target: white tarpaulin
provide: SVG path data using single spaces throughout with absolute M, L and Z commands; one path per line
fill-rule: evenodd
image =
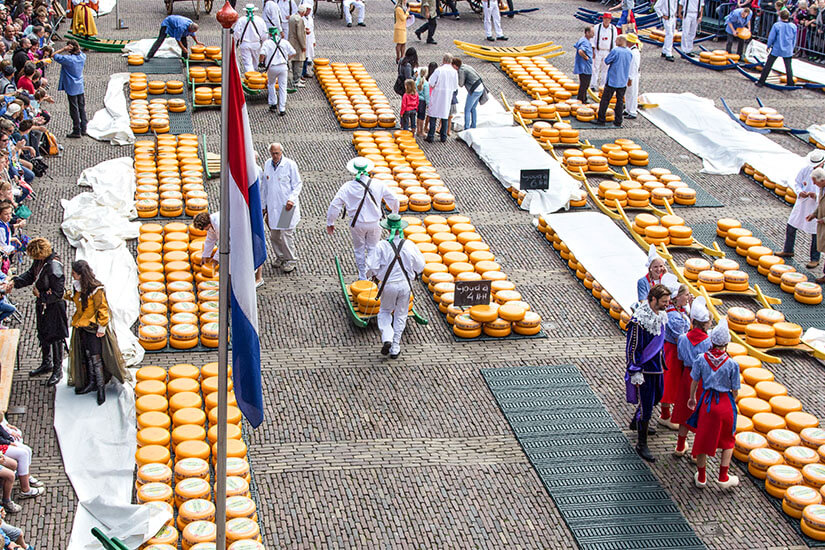
M 825 67 L 820 66 L 809 63 L 800 59 L 793 59 L 792 62 L 794 77 L 815 83 L 825 85 Z M 765 62 L 768 56 L 766 44 L 753 40 L 751 40 L 745 53 L 748 60 L 755 60 L 761 63 Z M 778 58 L 771 69 L 785 75 L 784 60 Z
M 512 126 L 514 123 L 512 114 L 504 109 L 504 107 L 497 101 L 492 93 L 488 89 L 488 101 L 483 105 L 479 103 L 476 110 L 476 128 L 489 127 L 493 127 Z M 464 108 L 468 94 L 465 88 L 461 87 L 458 91 L 458 103 L 456 106 L 456 113 L 453 117 L 452 122 L 452 126 L 455 131 L 460 131 L 464 129 Z
M 115 10 L 116 0 L 99 0 L 98 16 L 103 16 L 108 14 Z
M 148 53 L 155 41 L 154 37 L 149 39 L 143 39 L 131 42 L 125 45 L 123 51 L 123 56 L 127 56 L 130 54 L 138 54 L 145 57 Z M 182 52 L 174 38 L 166 38 L 156 53 L 154 57 L 163 58 L 181 58 Z
M 135 401 L 133 388 L 129 385 L 111 384 L 107 385 L 107 400 L 99 407 L 93 395 L 76 395 L 73 388 L 66 386 L 65 379 L 56 387 L 54 426 L 60 446 L 65 471 L 75 491 L 80 504 L 75 515 L 68 550 L 100 549 L 101 545 L 91 534 L 92 527 L 99 527 L 103 532 L 117 537 L 134 549 L 156 533 L 169 518 L 169 514 L 160 510 L 151 511 L 141 506 L 130 504 L 131 499 L 136 446 Z
M 631 313 L 633 305 L 638 303 L 636 285 L 638 280 L 647 272 L 646 263 L 647 256 L 632 239 L 627 236 L 609 217 L 597 212 L 569 212 L 544 216 L 545 221 L 557 234 L 575 256 L 577 260 L 623 308 L 627 313 Z
M 126 145 L 135 143 L 135 137 L 130 126 L 130 120 L 124 86 L 129 80 L 129 73 L 117 73 L 110 76 L 104 100 L 104 108 L 97 111 L 87 125 L 87 132 L 90 137 L 100 141 L 108 141 L 114 145 Z
M 775 182 L 792 186 L 799 169 L 804 165 L 804 158 L 791 152 L 764 135 L 746 130 L 722 111 L 716 108 L 712 100 L 690 94 L 650 93 L 644 95 L 640 102 L 657 104 L 658 107 L 641 110 L 643 115 L 686 149 L 703 159 L 703 172 L 720 175 L 737 173 L 746 162 Z
M 565 208 L 572 197 L 578 198 L 580 183 L 569 175 L 521 126 L 508 126 L 510 127 L 476 128 L 460 132 L 458 137 L 471 147 L 499 181 L 507 189 L 511 187 L 520 188 L 520 171 L 526 169 L 548 169 L 550 174 L 550 185 L 548 191 L 528 191 L 521 207 L 534 215 L 545 215 Z
M 807 130 L 812 138 L 817 142 L 825 145 L 825 125 L 816 124 L 808 127 Z

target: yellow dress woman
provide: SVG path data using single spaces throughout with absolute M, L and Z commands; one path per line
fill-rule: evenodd
M 99 8 L 97 1 L 85 0 L 69 0 L 69 10 L 72 15 L 72 20 L 71 31 L 75 36 L 84 37 L 95 37 L 98 33 L 95 20 L 95 16 Z
M 404 57 L 407 39 L 407 20 L 410 14 L 409 8 L 406 0 L 398 0 L 395 9 L 394 35 L 393 40 L 396 45 L 396 64 Z

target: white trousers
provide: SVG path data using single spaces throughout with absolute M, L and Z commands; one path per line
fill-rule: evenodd
M 629 113 L 635 116 L 637 115 L 639 87 L 639 77 L 637 76 L 633 81 L 631 85 L 627 87 L 625 98 L 625 110 Z
M 496 37 L 503 36 L 501 25 L 501 18 L 498 0 L 482 0 L 483 16 L 483 21 L 484 27 L 487 37 L 493 36 L 493 30 L 495 30 Z M 488 1 L 490 5 L 488 7 Z
M 693 48 L 693 44 L 698 28 L 698 20 L 696 15 L 685 15 L 682 20 L 682 25 L 681 48 L 686 53 L 692 52 Z
M 662 19 L 665 35 L 662 51 L 666 56 L 673 56 L 673 44 L 677 20 L 675 16 L 671 16 L 666 20 Z
M 373 224 L 358 224 L 350 228 L 352 238 L 355 261 L 358 272 L 359 281 L 367 279 L 366 258 L 377 245 L 381 236 L 381 229 L 377 222 Z
M 260 53 L 260 44 L 241 43 L 239 49 L 241 60 L 241 65 L 243 72 L 256 71 L 258 65 Z
M 268 104 L 271 106 L 277 104 L 280 111 L 284 111 L 286 106 L 287 96 L 287 87 L 288 69 L 286 64 L 276 65 L 272 64 L 267 71 L 268 83 Z
M 293 265 L 297 263 L 297 255 L 294 241 L 295 229 L 284 230 L 276 229 L 270 229 L 270 241 L 276 256 L 276 261 L 284 265 Z
M 20 444 L 9 445 L 5 455 L 13 459 L 18 462 L 17 473 L 18 476 L 24 476 L 29 474 L 31 461 L 32 461 L 32 449 L 26 445 Z
M 405 328 L 409 310 L 409 303 L 411 294 L 409 283 L 405 280 L 397 282 L 387 282 L 380 297 L 380 306 L 377 318 L 377 323 L 381 333 L 381 342 L 392 342 L 390 354 L 399 354 L 401 337 Z
M 608 67 L 604 62 L 604 60 L 610 52 L 606 50 L 595 50 L 594 52 L 593 69 L 591 81 L 591 87 L 597 88 L 605 85 Z
M 363 23 L 365 14 L 365 5 L 363 1 L 359 0 L 343 0 L 343 7 L 346 23 L 352 24 L 352 16 L 350 12 L 351 5 L 355 7 L 357 14 L 357 23 Z

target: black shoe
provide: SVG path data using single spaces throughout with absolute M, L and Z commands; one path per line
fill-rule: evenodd
M 642 459 L 652 463 L 656 460 L 650 451 L 647 444 L 650 421 L 641 421 L 637 423 L 638 427 L 637 433 L 638 435 L 638 441 L 635 449 Z
M 357 24 L 357 25 L 361 27 L 365 27 L 366 25 L 365 23 L 361 22 Z
M 52 362 L 51 358 L 52 354 L 52 344 L 41 344 L 42 361 L 39 367 L 30 371 L 29 376 L 32 377 L 39 376 L 47 373 L 52 370 Z
M 506 36 L 503 35 L 498 37 L 495 39 L 501 41 L 506 41 L 510 39 Z
M 494 42 L 495 40 L 495 38 L 491 36 L 487 36 L 486 39 L 487 41 Z
M 675 58 L 671 55 L 665 57 L 666 61 L 670 62 L 674 62 L 675 60 Z
M 399 357 L 400 353 L 400 350 L 399 352 L 395 354 L 391 354 L 390 357 L 392 359 L 397 359 Z
M 62 369 L 62 365 L 57 365 L 59 366 L 54 366 L 52 370 L 52 374 L 49 378 L 43 385 L 48 386 L 54 386 L 59 383 L 63 376 Z
M 602 121 L 596 120 L 594 124 L 602 127 L 606 126 L 606 122 L 604 121 Z
M 649 425 L 648 432 L 649 435 L 656 435 L 657 431 L 653 423 L 648 422 Z
M 447 138 L 445 137 L 441 137 L 439 141 L 443 143 L 447 141 Z
M 637 116 L 626 112 L 624 113 L 623 114 L 623 118 L 633 120 L 637 118 Z
M 348 23 L 345 25 L 349 28 L 351 28 L 352 27 L 352 23 Z
M 278 110 L 277 105 L 269 105 L 269 111 L 271 112 L 275 112 Z
M 73 132 L 66 135 L 67 138 L 72 138 L 72 139 L 76 138 L 80 138 L 83 136 L 78 132 Z
M 81 134 L 82 136 L 86 136 L 88 135 L 86 130 L 81 130 Z
M 629 427 L 630 430 L 637 430 L 637 419 L 635 415 L 634 416 L 630 422 Z
M 663 51 L 661 54 L 661 57 L 667 57 L 665 53 Z
M 432 44 L 433 45 L 438 44 L 436 43 L 438 42 L 433 39 L 429 39 L 425 42 L 428 44 Z
M 622 127 L 622 123 L 618 122 L 614 122 L 613 124 L 615 128 L 620 128 Z
M 762 87 L 766 84 L 763 82 L 757 81 L 755 84 L 756 87 Z
M 286 113 L 285 110 L 283 111 L 279 111 L 279 116 L 285 116 Z
M 435 139 L 428 137 L 424 139 L 426 140 L 425 141 L 429 143 L 433 143 Z
M 385 356 L 388 355 L 391 347 L 392 342 L 384 342 L 381 349 L 381 354 Z
M 420 42 L 421 38 L 421 32 L 417 30 L 415 32 L 416 37 Z

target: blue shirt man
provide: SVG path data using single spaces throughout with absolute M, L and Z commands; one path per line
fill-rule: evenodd
M 734 10 L 725 18 L 727 34 L 733 35 L 737 34 L 735 29 L 748 26 L 752 18 L 752 11 L 748 8 L 739 8 Z
M 592 66 L 593 54 L 592 45 L 589 39 L 583 36 L 575 43 L 574 47 L 576 51 L 573 74 L 592 74 Z M 582 53 L 586 55 L 586 58 L 581 55 Z
M 190 31 L 190 27 L 193 23 L 193 21 L 186 17 L 178 15 L 170 15 L 163 20 L 161 27 L 166 29 L 166 34 L 176 40 L 180 41 L 185 37 L 195 35 L 195 31 Z
M 771 55 L 777 57 L 791 57 L 793 56 L 797 35 L 797 26 L 789 22 L 780 20 L 773 25 L 769 34 L 767 45 Z
M 624 46 L 617 46 L 612 50 L 605 59 L 605 62 L 608 66 L 607 81 L 607 85 L 614 88 L 623 88 L 627 86 L 632 59 L 632 55 L 629 49 Z
M 70 96 L 80 95 L 85 93 L 83 73 L 86 59 L 86 54 L 81 51 L 76 54 L 58 54 L 54 55 L 54 60 L 61 65 L 61 69 L 58 87 L 58 91 L 64 91 Z

